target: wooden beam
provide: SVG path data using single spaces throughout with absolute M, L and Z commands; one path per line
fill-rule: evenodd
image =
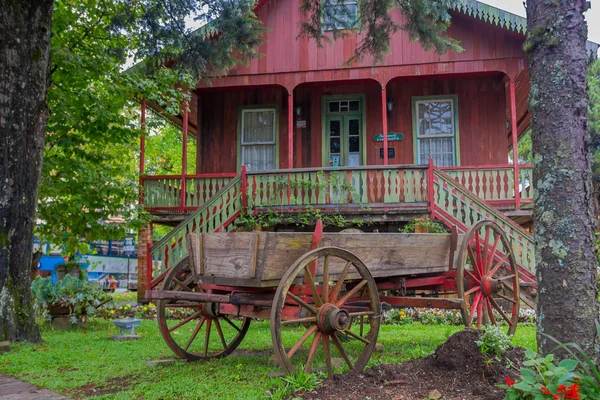
M 515 209 L 520 209 L 520 198 L 519 175 L 518 143 L 517 111 L 516 110 L 516 100 L 515 83 L 513 78 L 511 77 L 509 83 L 511 114 L 511 123 L 513 155 L 514 181 L 515 203 Z

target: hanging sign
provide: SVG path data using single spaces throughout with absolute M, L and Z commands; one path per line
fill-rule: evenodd
M 402 133 L 390 132 L 389 132 L 387 136 L 388 143 L 390 141 L 398 141 L 403 140 L 404 136 Z M 383 140 L 383 133 L 376 135 L 372 139 L 376 142 L 382 142 Z

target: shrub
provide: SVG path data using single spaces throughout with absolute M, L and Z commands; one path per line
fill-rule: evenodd
M 598 398 L 596 397 L 582 397 L 579 392 L 580 388 L 581 377 L 573 371 L 577 366 L 577 361 L 571 360 L 564 360 L 556 365 L 554 361 L 554 355 L 550 354 L 545 357 L 539 357 L 531 350 L 527 350 L 526 355 L 527 359 L 520 370 L 520 377 L 515 382 L 506 377 L 506 385 L 499 385 L 507 390 L 505 398 L 509 400 L 530 399 L 557 399 L 555 400 L 571 399 Z
M 399 232 L 406 233 L 414 233 L 416 226 L 420 228 L 427 228 L 429 233 L 448 233 L 449 229 L 444 225 L 440 223 L 433 221 L 427 217 L 416 219 L 409 222 L 403 227 L 399 229 Z
M 484 333 L 481 336 L 480 340 L 476 342 L 476 343 L 483 355 L 494 355 L 499 361 L 512 346 L 511 338 L 498 326 L 489 325 L 485 327 Z
M 49 311 L 51 306 L 64 306 L 69 308 L 71 314 L 76 314 L 77 317 L 84 315 L 93 316 L 99 307 L 111 299 L 110 295 L 106 294 L 98 286 L 76 278 L 70 275 L 67 275 L 55 284 L 52 283 L 51 277 L 44 278 L 38 277 L 32 282 L 32 292 L 35 297 L 37 306 L 42 312 L 42 316 L 48 320 L 50 316 Z

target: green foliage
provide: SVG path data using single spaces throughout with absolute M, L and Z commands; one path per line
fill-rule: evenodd
M 403 227 L 399 228 L 399 232 L 406 233 L 415 233 L 415 227 L 418 227 L 422 229 L 427 229 L 429 233 L 448 233 L 449 229 L 441 223 L 433 221 L 427 217 L 416 219 L 409 222 Z
M 540 357 L 533 350 L 527 350 L 526 355 L 527 359 L 520 370 L 520 377 L 516 381 L 506 378 L 506 385 L 498 385 L 506 390 L 505 399 L 509 400 L 532 399 L 565 399 L 596 398 L 598 397 L 554 397 L 569 387 L 576 388 L 581 379 L 575 371 L 578 363 L 572 360 L 564 360 L 556 364 L 554 359 L 554 355 L 550 354 L 544 357 Z
M 296 393 L 303 391 L 312 391 L 322 383 L 322 379 L 318 376 L 316 374 L 304 372 L 304 368 L 297 368 L 296 373 L 280 378 L 281 382 L 279 386 L 271 391 L 271 395 L 270 398 L 274 400 L 283 400 L 288 399 Z
M 476 342 L 483 355 L 493 355 L 496 359 L 500 360 L 509 349 L 512 348 L 512 342 L 509 336 L 499 327 L 499 326 L 489 325 L 485 327 L 484 333 L 481 336 L 480 340 Z
M 384 324 L 397 325 L 403 325 L 412 324 L 413 320 L 411 315 L 405 311 L 401 309 L 393 309 L 384 313 L 384 317 L 383 322 Z
M 531 134 L 531 130 L 529 129 L 519 138 L 518 145 L 518 154 L 520 163 L 532 163 L 533 159 L 532 147 Z
M 300 10 L 307 15 L 306 21 L 301 24 L 301 34 L 315 39 L 320 46 L 330 38 L 324 32 L 331 31 L 334 40 L 348 35 L 348 29 L 358 28 L 364 36 L 355 50 L 354 56 L 347 63 L 361 60 L 366 56 L 373 56 L 377 62 L 383 62 L 384 56 L 390 52 L 390 37 L 396 32 L 400 30 L 406 31 L 412 41 L 419 41 L 425 50 L 434 50 L 441 54 L 449 50 L 459 52 L 463 51 L 458 41 L 448 36 L 446 31 L 450 24 L 451 18 L 448 10 L 456 4 L 456 0 L 443 0 L 439 1 L 423 0 L 358 0 L 358 22 L 348 18 L 351 14 L 343 0 L 327 0 L 331 7 L 322 7 L 322 0 L 302 0 Z M 400 25 L 391 19 L 390 12 L 394 8 L 399 8 L 406 18 L 404 24 Z M 345 29 L 334 29 L 341 26 Z
M 71 312 L 79 316 L 84 314 L 90 316 L 95 314 L 99 306 L 112 298 L 109 295 L 103 292 L 99 286 L 78 279 L 70 275 L 66 276 L 53 285 L 51 277 L 43 278 L 38 276 L 32 283 L 32 292 L 36 300 L 38 306 L 42 311 L 43 317 L 49 317 L 48 310 L 53 306 L 66 306 L 70 308 Z
M 181 174 L 183 161 L 182 158 L 183 136 L 180 128 L 153 113 L 149 113 L 147 120 L 147 129 L 148 133 L 146 137 L 145 148 L 145 173 L 148 175 L 172 175 Z M 187 147 L 187 169 L 188 173 L 195 173 L 196 169 L 196 140 L 188 140 Z

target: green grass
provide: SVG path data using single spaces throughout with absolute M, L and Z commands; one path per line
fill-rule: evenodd
M 110 294 L 113 298 L 115 302 L 137 302 L 137 292 L 129 291 L 125 292 L 118 292 L 110 293 Z
M 98 399 L 196 399 L 200 398 L 221 399 L 264 399 L 264 392 L 280 384 L 281 379 L 266 377 L 267 373 L 278 369 L 268 364 L 272 347 L 268 321 L 254 321 L 239 349 L 246 351 L 221 359 L 188 363 L 178 363 L 152 368 L 146 366 L 145 361 L 174 357 L 162 339 L 155 321 L 145 320 L 136 331 L 143 335 L 140 341 L 117 342 L 110 339 L 110 335 L 118 332 L 111 322 L 98 319 L 93 319 L 86 330 L 58 331 L 43 327 L 42 334 L 45 343 L 36 345 L 24 344 L 15 344 L 11 353 L 0 354 L 0 372 L 18 377 L 37 385 L 77 398 L 82 398 L 81 386 L 91 385 L 101 390 L 105 388 L 122 389 L 119 393 L 94 397 Z M 397 326 L 386 325 L 381 327 L 379 341 L 385 348 L 382 353 L 374 353 L 369 364 L 396 363 L 424 356 L 431 352 L 449 336 L 462 328 L 440 325 L 424 325 L 416 324 Z M 520 326 L 514 339 L 516 345 L 535 349 L 535 328 L 531 326 Z M 114 378 L 124 378 L 128 381 L 121 385 L 115 383 Z

